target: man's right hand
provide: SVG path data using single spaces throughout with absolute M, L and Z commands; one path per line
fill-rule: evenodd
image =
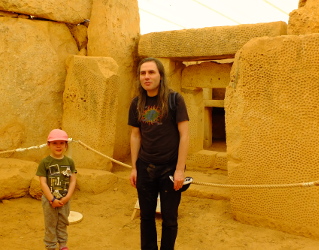
M 134 167 L 134 169 L 132 169 L 130 176 L 130 182 L 133 187 L 136 188 L 136 183 L 137 175 L 137 171 Z

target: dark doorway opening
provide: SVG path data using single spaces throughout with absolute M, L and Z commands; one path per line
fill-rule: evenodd
M 226 139 L 225 120 L 225 112 L 224 108 L 217 107 L 213 107 L 212 110 L 212 145 L 210 150 L 217 151 L 226 151 Z
M 212 135 L 212 140 L 224 140 L 224 142 L 226 138 L 225 123 L 225 112 L 224 108 L 223 108 L 216 107 L 212 108 L 212 120 L 213 122 L 212 127 L 213 132 Z

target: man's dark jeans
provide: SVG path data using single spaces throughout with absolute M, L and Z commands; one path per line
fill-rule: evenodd
M 160 194 L 161 211 L 162 219 L 162 227 L 161 250 L 173 250 L 177 234 L 178 226 L 177 217 L 178 219 L 178 208 L 181 198 L 181 192 L 174 190 L 173 182 L 169 179 L 169 175 L 174 175 L 176 167 L 176 163 L 177 162 L 163 165 L 155 165 L 138 160 L 137 163 L 137 187 L 140 210 L 141 220 L 140 231 L 141 229 L 141 250 L 158 250 L 156 226 L 155 218 L 158 194 Z

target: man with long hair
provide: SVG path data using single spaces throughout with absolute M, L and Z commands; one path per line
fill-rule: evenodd
M 161 250 L 173 250 L 177 234 L 178 226 L 177 218 L 178 216 L 178 208 L 181 198 L 181 188 L 183 187 L 185 166 L 189 142 L 188 125 L 189 118 L 183 97 L 178 92 L 173 95 L 175 106 L 174 110 L 169 104 L 169 100 L 174 92 L 168 87 L 163 64 L 158 59 L 152 58 L 145 58 L 139 63 L 137 71 L 138 87 L 138 96 L 132 100 L 129 112 L 129 119 L 128 124 L 132 127 L 130 143 L 131 147 L 132 171 L 130 177 L 131 185 L 137 189 L 140 209 L 141 221 L 140 229 L 141 231 L 141 250 L 158 250 L 157 237 L 155 217 L 158 193 L 160 197 L 162 221 L 162 227 Z M 170 179 L 169 176 L 173 176 L 173 183 Z

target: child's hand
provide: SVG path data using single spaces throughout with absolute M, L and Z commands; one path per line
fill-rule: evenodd
M 53 208 L 60 207 L 61 207 L 65 204 L 60 200 L 55 199 L 52 203 L 51 205 Z
M 63 203 L 63 205 L 67 203 L 69 200 L 65 197 L 64 197 L 60 199 L 61 200 L 59 201 Z

